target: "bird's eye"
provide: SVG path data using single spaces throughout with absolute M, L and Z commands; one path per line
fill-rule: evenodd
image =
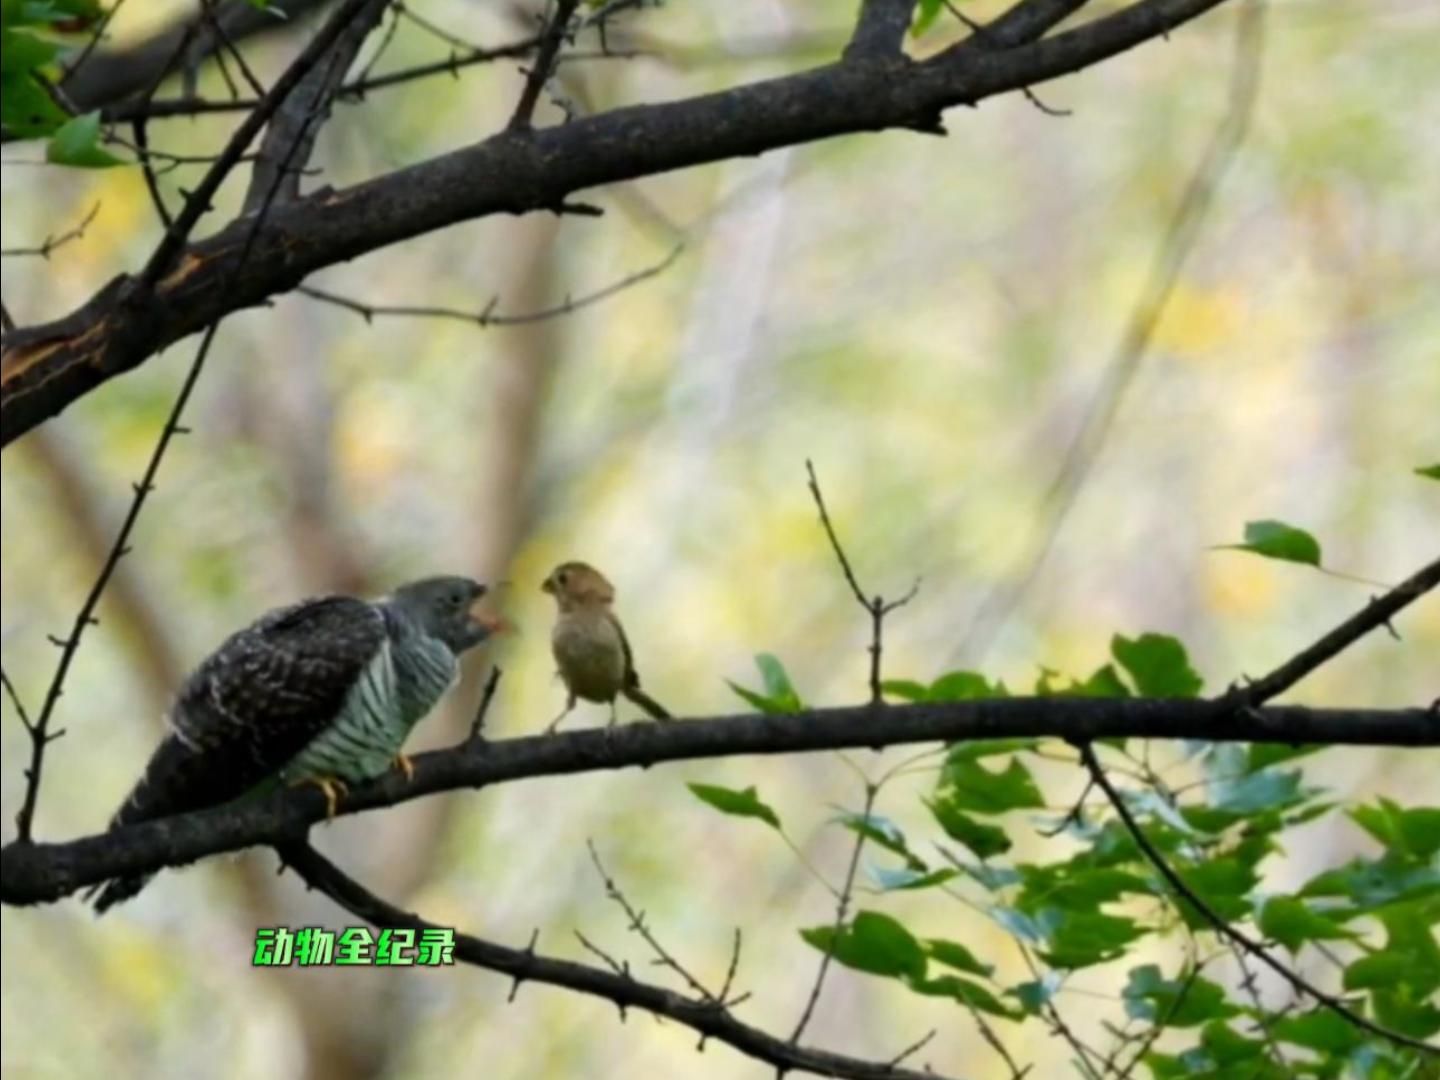
M 565 571 L 556 572 L 555 579 L 557 584 L 563 587 L 567 582 L 567 575 Z
M 450 594 L 450 602 L 452 606 L 458 609 L 465 605 L 465 597 L 463 593 L 457 591 Z

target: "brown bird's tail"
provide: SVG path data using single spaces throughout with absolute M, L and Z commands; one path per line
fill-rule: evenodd
M 626 698 L 638 706 L 651 716 L 655 721 L 671 721 L 675 719 L 671 713 L 637 686 L 631 686 L 624 689 L 623 693 Z

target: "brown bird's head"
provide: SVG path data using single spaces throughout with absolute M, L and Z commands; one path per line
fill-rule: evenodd
M 571 561 L 558 565 L 541 585 L 541 590 L 554 596 L 561 611 L 566 612 L 584 606 L 604 606 L 614 602 L 615 590 L 612 584 L 595 568 L 583 562 Z

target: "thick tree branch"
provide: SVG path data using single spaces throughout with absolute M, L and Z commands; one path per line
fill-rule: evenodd
M 844 52 L 845 59 L 901 59 L 904 35 L 909 26 L 915 4 L 914 0 L 861 0 L 860 12 L 851 38 Z
M 914 1072 L 886 1062 L 869 1062 L 826 1051 L 794 1045 L 738 1020 L 724 1002 L 704 997 L 691 998 L 671 990 L 639 981 L 626 974 L 535 954 L 534 948 L 515 949 L 456 932 L 455 959 L 515 979 L 517 984 L 526 981 L 553 985 L 609 1000 L 623 1010 L 634 1007 L 677 1022 L 784 1072 L 792 1070 L 856 1080 L 935 1080 L 937 1074 Z M 374 895 L 306 844 L 296 844 L 281 849 L 281 857 L 312 888 L 324 893 L 348 912 L 381 928 L 433 929 L 437 926 Z
M 504 132 L 475 145 L 337 192 L 323 191 L 278 208 L 258 237 L 245 271 L 233 273 L 247 225 L 243 220 L 186 249 L 175 268 L 138 302 L 123 303 L 129 278 L 117 278 L 68 318 L 7 334 L 0 366 L 0 444 L 7 444 L 113 376 L 128 371 L 171 342 L 202 328 L 219 315 L 254 305 L 296 286 L 312 271 L 457 222 L 493 214 L 556 208 L 578 190 L 854 132 L 904 127 L 934 130 L 943 108 L 978 101 L 1083 69 L 1162 34 L 1218 5 L 1224 0 L 1139 0 L 1120 11 L 1075 29 L 1005 51 L 947 51 L 931 60 L 903 67 L 846 62 L 676 102 L 625 108 L 540 131 Z M 259 128 L 253 113 L 241 128 Z
M 415 756 L 412 780 L 397 772 L 351 790 L 338 804 L 341 815 L 381 808 L 439 792 L 482 787 L 524 779 L 749 754 L 772 754 L 1009 737 L 1051 737 L 1079 741 L 1117 737 L 1197 739 L 1292 744 L 1440 746 L 1440 715 L 1425 709 L 1314 709 L 1295 707 L 1224 709 L 1214 702 L 1173 699 L 1097 699 L 1046 697 L 887 706 L 881 719 L 870 705 L 812 710 L 792 715 L 747 715 L 467 743 L 456 748 Z M 0 849 L 0 902 L 13 904 L 48 903 L 101 880 L 185 864 L 213 854 L 296 839 L 325 817 L 325 797 L 315 788 L 298 788 L 264 799 L 136 825 L 66 843 L 10 843 Z
M 266 201 L 268 192 L 274 190 L 276 203 L 288 202 L 299 196 L 301 171 L 308 161 L 320 128 L 328 117 L 331 105 L 346 74 L 367 37 L 384 16 L 389 0 L 367 0 L 341 30 L 324 62 L 312 68 L 277 109 L 267 128 L 244 202 L 244 213 L 254 212 Z

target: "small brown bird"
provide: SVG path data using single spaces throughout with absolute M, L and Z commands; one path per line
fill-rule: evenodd
M 573 561 L 560 564 L 544 581 L 541 588 L 557 601 L 558 615 L 552 634 L 552 650 L 568 692 L 567 706 L 546 730 L 553 731 L 575 706 L 577 698 L 611 706 L 610 725 L 616 723 L 615 697 L 624 696 L 660 722 L 673 719 L 670 713 L 641 690 L 631 648 L 621 623 L 612 610 L 616 589 L 598 570 L 583 562 Z

